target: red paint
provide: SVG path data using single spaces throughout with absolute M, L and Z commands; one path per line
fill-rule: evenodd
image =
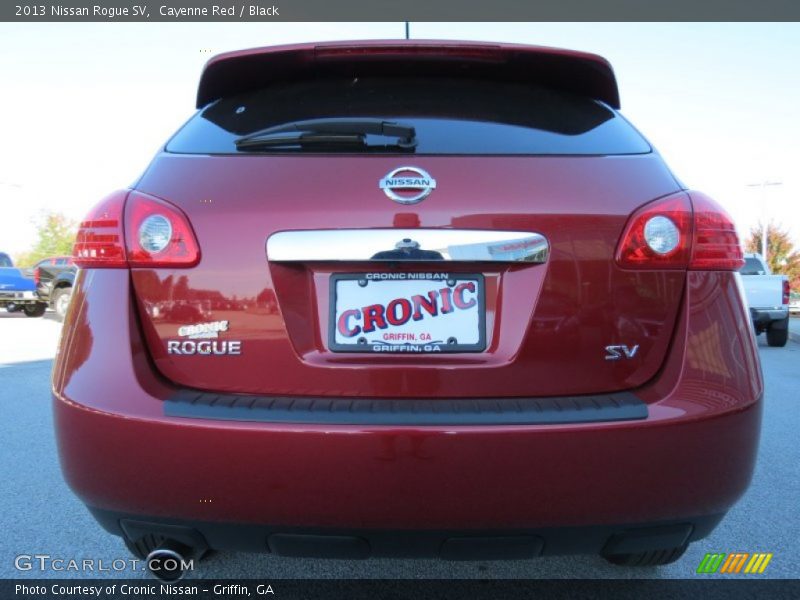
M 630 523 L 724 512 L 749 485 L 758 443 L 763 387 L 756 349 L 734 273 L 690 272 L 670 355 L 659 375 L 635 392 L 649 403 L 650 416 L 645 422 L 544 426 L 462 427 L 364 427 L 200 421 L 164 417 L 161 404 L 172 388 L 151 368 L 131 304 L 127 272 L 108 270 L 80 272 L 54 371 L 56 432 L 65 478 L 82 500 L 93 506 L 146 515 L 292 525 L 428 528 L 442 527 L 465 528 Z M 419 367 L 416 375 L 431 382 L 435 371 Z M 725 453 L 708 452 L 709 440 L 726 449 Z M 202 506 L 196 499 L 212 494 L 215 502 Z

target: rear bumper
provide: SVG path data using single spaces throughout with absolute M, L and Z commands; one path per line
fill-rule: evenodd
M 9 305 L 23 306 L 32 305 L 43 303 L 35 291 L 4 291 L 0 293 L 0 307 L 5 307 Z
M 758 308 L 751 308 L 750 311 L 751 317 L 754 324 L 757 328 L 763 329 L 769 326 L 773 321 L 781 321 L 787 319 L 789 315 L 789 307 L 778 309 Z
M 88 505 L 123 513 L 198 521 L 216 521 L 305 528 L 452 529 L 502 530 L 578 526 L 647 524 L 726 512 L 747 487 L 753 466 L 761 405 L 720 417 L 669 425 L 626 424 L 607 427 L 577 426 L 533 426 L 396 428 L 340 426 L 328 427 L 209 422 L 189 425 L 126 418 L 98 412 L 58 399 L 55 410 L 62 464 L 68 484 Z
M 518 534 L 531 539 L 519 544 L 528 553 L 596 552 L 631 528 L 676 526 L 690 540 L 705 536 L 748 486 L 757 452 L 763 386 L 752 332 L 734 279 L 727 274 L 690 273 L 686 303 L 671 353 L 656 381 L 634 392 L 648 407 L 646 418 L 626 421 L 538 424 L 407 425 L 268 422 L 175 417 L 165 413 L 165 403 L 176 391 L 153 373 L 139 336 L 124 274 L 110 271 L 83 274 L 93 280 L 77 285 L 54 372 L 54 411 L 60 457 L 66 481 L 108 529 L 120 534 L 121 518 L 197 528 L 212 547 L 266 550 L 276 544 L 264 541 L 278 533 L 343 537 L 342 546 L 358 548 L 364 539 L 373 555 L 383 555 L 407 533 L 411 549 L 420 545 L 422 555 L 436 555 L 450 538 L 504 538 Z M 674 532 L 655 530 L 640 539 L 673 539 Z M 302 548 L 309 539 L 283 538 L 285 548 Z M 462 542 L 468 550 L 485 542 Z

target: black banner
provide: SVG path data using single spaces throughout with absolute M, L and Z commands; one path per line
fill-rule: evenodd
M 138 0 L 95 2 L 83 0 L 65 0 L 61 2 L 0 2 L 0 21 L 35 22 L 89 22 L 93 21 L 160 22 L 309 21 L 555 21 L 795 21 L 800 20 L 800 2 L 793 0 L 674 0 L 667 2 L 640 0 L 463 0 L 449 2 L 441 0 L 209 0 L 160 0 L 156 3 Z
M 3 600 L 29 598 L 61 600 L 95 599 L 112 600 L 189 598 L 193 599 L 338 600 L 461 600 L 514 600 L 518 598 L 529 598 L 582 600 L 631 598 L 668 600 L 701 597 L 705 600 L 716 598 L 735 600 L 739 598 L 780 600 L 800 597 L 800 580 L 746 580 L 712 576 L 703 580 L 667 580 L 651 579 L 635 580 L 334 580 L 187 580 L 174 583 L 161 583 L 152 579 L 136 580 L 0 580 L 0 596 Z

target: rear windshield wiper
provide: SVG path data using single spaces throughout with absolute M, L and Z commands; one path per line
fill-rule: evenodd
M 404 150 L 412 150 L 417 144 L 415 127 L 373 118 L 324 118 L 292 122 L 263 129 L 238 139 L 234 142 L 238 150 L 246 150 L 317 147 L 324 146 L 341 146 L 366 149 L 394 148 Z M 381 136 L 395 139 L 385 143 L 378 143 L 367 136 Z

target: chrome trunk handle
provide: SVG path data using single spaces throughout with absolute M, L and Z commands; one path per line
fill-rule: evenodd
M 309 230 L 276 232 L 268 238 L 266 246 L 267 259 L 273 262 L 342 262 L 371 261 L 392 262 L 415 261 L 487 262 L 519 262 L 542 263 L 547 260 L 549 249 L 548 241 L 539 233 L 520 231 L 469 230 L 451 229 L 338 229 L 334 230 Z

